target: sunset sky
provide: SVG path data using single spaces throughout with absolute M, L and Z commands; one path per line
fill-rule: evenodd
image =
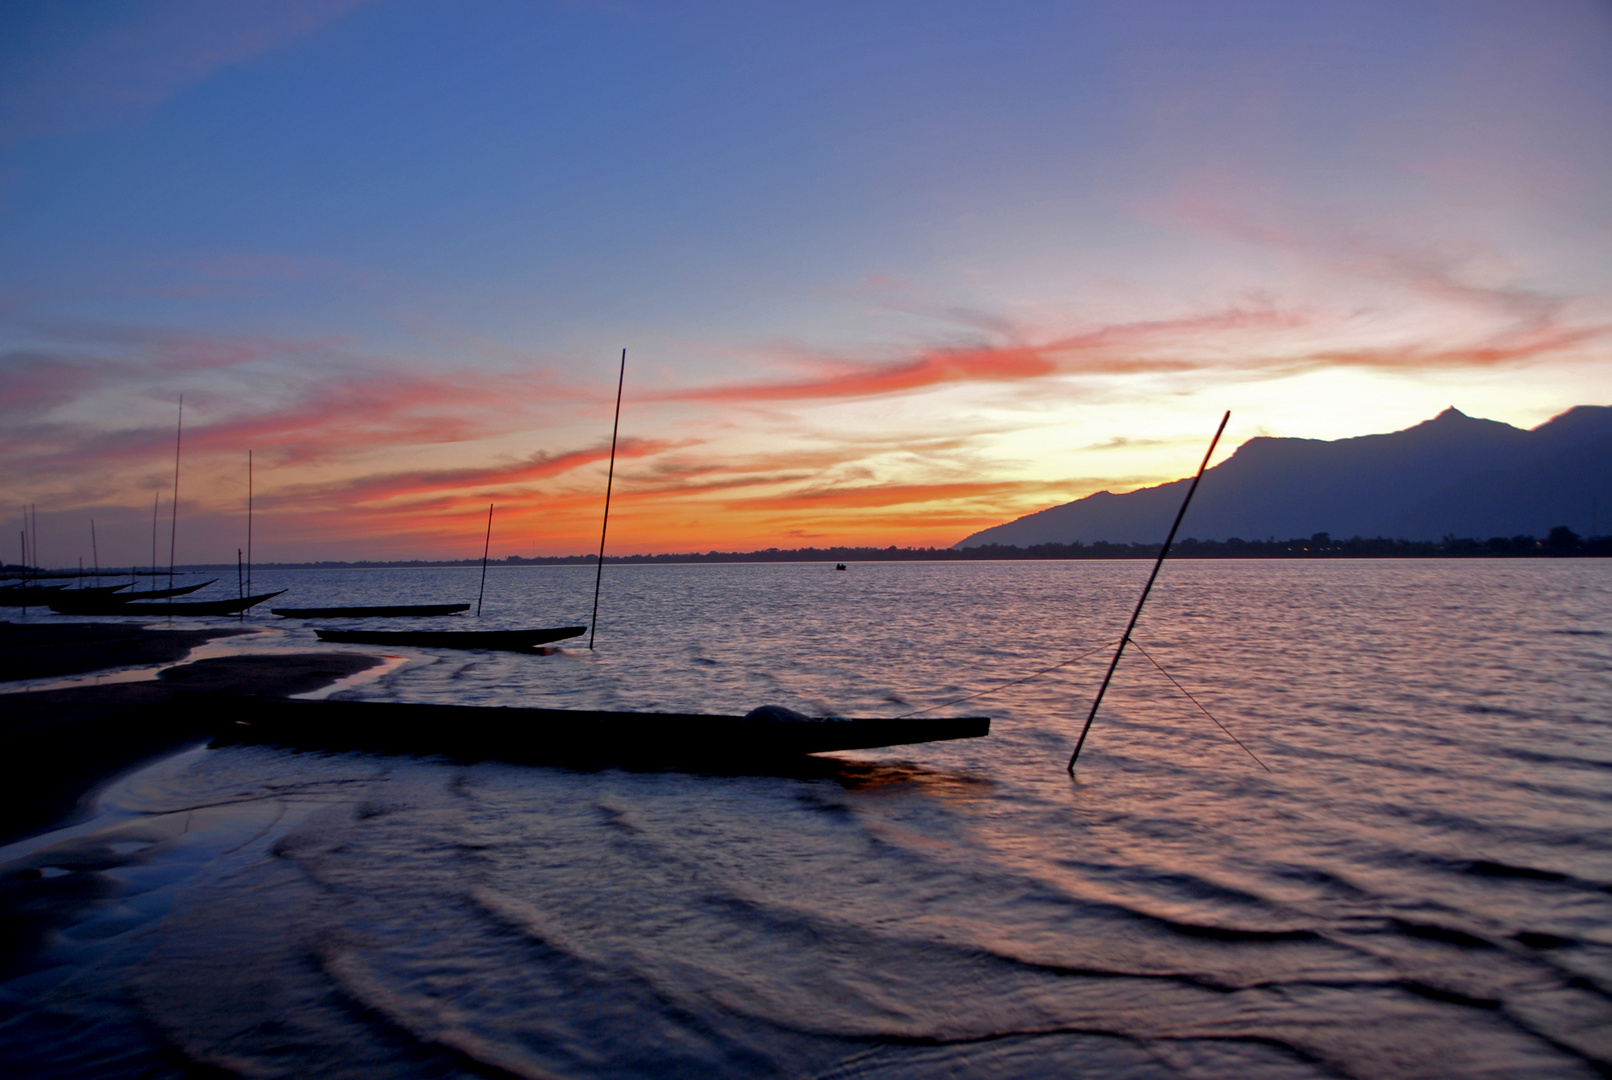
M 90 562 L 93 517 L 103 565 L 149 561 L 153 496 L 160 495 L 165 562 L 177 399 L 184 394 L 178 561 L 227 562 L 244 543 L 248 450 L 254 453 L 258 560 L 479 557 L 487 503 L 497 503 L 493 555 L 571 554 L 597 545 L 618 356 L 629 352 L 610 547 L 613 553 L 847 544 L 950 545 L 972 531 L 1103 489 L 1126 490 L 1190 473 L 1223 409 L 1234 410 L 1221 458 L 1255 434 L 1333 438 L 1406 428 L 1448 407 L 1530 428 L 1573 405 L 1612 402 L 1612 6 L 1590 0 L 1024 3 L 272 2 L 155 1 L 88 5 L 12 2 L 0 10 L 0 550 L 15 563 L 23 504 L 37 503 L 45 563 Z

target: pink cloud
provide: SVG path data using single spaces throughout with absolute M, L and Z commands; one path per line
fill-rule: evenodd
M 455 506 L 463 503 L 471 490 L 480 493 L 489 489 L 527 484 L 546 479 L 610 458 L 608 442 L 596 446 L 554 454 L 540 452 L 515 462 L 489 466 L 366 475 L 337 483 L 284 488 L 267 500 L 265 505 L 290 504 L 305 506 L 311 501 L 349 506 L 403 499 L 411 511 L 432 505 Z M 647 457 L 673 448 L 675 444 L 659 440 L 624 439 L 617 446 L 617 459 L 626 460 Z
M 1111 325 L 1045 342 L 922 349 L 905 359 L 887 363 L 860 363 L 850 360 L 819 360 L 810 364 L 821 372 L 813 377 L 785 382 L 744 383 L 694 389 L 665 395 L 666 399 L 717 402 L 754 402 L 867 397 L 915 391 L 944 384 L 965 382 L 1012 383 L 1065 374 L 1099 375 L 1185 370 L 1219 365 L 1220 361 L 1190 360 L 1174 346 L 1200 344 L 1204 335 L 1302 327 L 1309 322 L 1308 316 L 1265 309 L 1235 308 L 1189 317 Z

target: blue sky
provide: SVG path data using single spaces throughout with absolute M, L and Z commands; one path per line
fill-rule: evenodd
M 0 439 L 8 463 L 1 506 L 39 505 L 44 559 L 73 562 L 93 516 L 118 562 L 147 549 L 151 498 L 170 482 L 174 407 L 185 394 L 187 444 L 180 559 L 227 559 L 242 527 L 245 453 L 254 451 L 266 558 L 387 557 L 470 552 L 487 501 L 506 507 L 508 552 L 581 551 L 595 526 L 618 350 L 630 350 L 617 541 L 625 551 L 863 542 L 948 544 L 975 529 L 1104 488 L 1122 490 L 1186 473 L 1222 408 L 1235 412 L 1227 450 L 1256 433 L 1332 438 L 1409 426 L 1447 406 L 1529 427 L 1572 405 L 1612 401 L 1612 9 L 1597 3 L 1536 3 L 715 4 L 557 3 L 10 4 L 0 15 Z

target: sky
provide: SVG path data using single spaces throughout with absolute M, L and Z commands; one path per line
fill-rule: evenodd
M 1190 474 L 1224 409 L 1234 414 L 1217 461 L 1257 434 L 1329 439 L 1402 429 L 1447 408 L 1530 428 L 1575 405 L 1612 403 L 1612 4 L 1580 0 L 953 3 L 375 2 L 158 0 L 80 6 L 17 0 L 0 9 L 0 556 L 18 561 L 24 505 L 37 507 L 40 562 L 57 566 L 150 562 L 154 502 L 166 561 L 181 397 L 177 561 L 228 563 L 247 541 L 248 457 L 257 561 L 479 557 L 490 503 L 493 556 L 585 553 L 598 547 L 620 353 L 627 361 L 607 547 L 615 553 L 861 544 L 947 546 L 982 528 L 1101 490 L 1125 491 Z

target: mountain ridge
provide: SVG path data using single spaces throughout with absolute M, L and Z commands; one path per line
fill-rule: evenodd
M 1243 443 L 1228 459 L 1207 470 L 1179 534 L 1209 540 L 1287 537 L 1326 532 L 1334 536 L 1385 536 L 1429 541 L 1451 534 L 1466 536 L 1540 535 L 1563 523 L 1583 535 L 1599 532 L 1612 517 L 1612 406 L 1576 406 L 1530 430 L 1467 415 L 1452 406 L 1430 419 L 1400 431 L 1329 440 L 1258 436 Z M 1121 494 L 1103 491 L 971 534 L 953 547 L 1083 542 L 1156 543 L 1164 537 L 1189 481 L 1182 479 Z

